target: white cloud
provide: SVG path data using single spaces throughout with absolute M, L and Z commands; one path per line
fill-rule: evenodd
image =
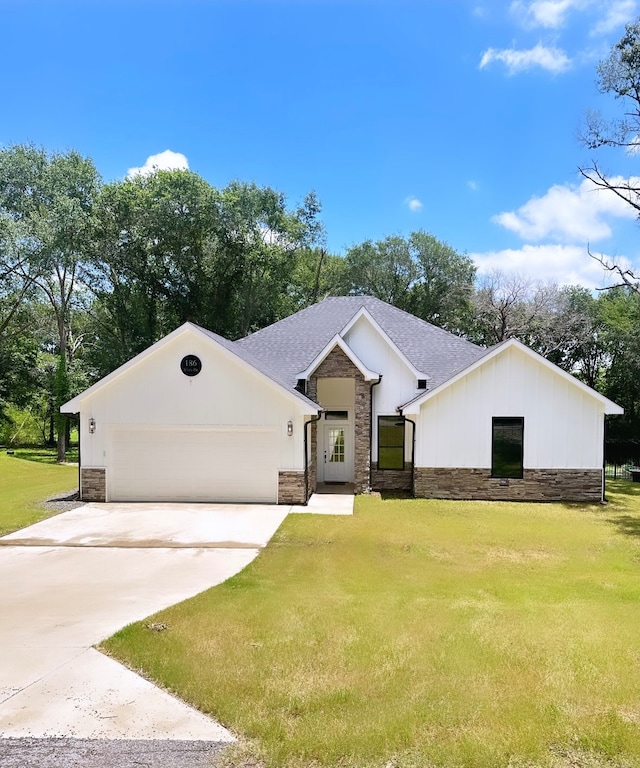
M 572 62 L 563 51 L 557 48 L 550 48 L 538 43 L 535 47 L 527 50 L 507 49 L 500 49 L 489 48 L 483 54 L 479 65 L 481 69 L 496 61 L 502 62 L 506 67 L 510 75 L 529 70 L 535 67 L 539 67 L 553 73 L 563 72 L 570 68 Z
M 467 187 L 472 191 L 477 191 L 479 187 L 479 185 L 477 181 L 473 180 L 469 180 L 468 182 L 467 180 Z
M 413 196 L 405 198 L 404 202 L 407 206 L 412 212 L 418 212 L 423 209 L 423 204 L 420 200 Z
M 612 31 L 633 19 L 637 11 L 637 4 L 636 0 L 613 0 L 607 9 L 605 14 L 593 27 L 590 32 L 591 36 L 595 37 L 607 34 Z
M 493 217 L 494 222 L 515 233 L 524 240 L 537 241 L 548 239 L 567 243 L 576 242 L 581 243 L 601 241 L 608 238 L 613 234 L 607 218 L 621 218 L 634 219 L 637 213 L 631 206 L 612 192 L 597 188 L 595 184 L 585 179 L 579 186 L 563 185 L 553 185 L 543 197 L 533 197 L 526 203 L 515 211 L 503 212 Z M 628 180 L 616 177 L 609 180 L 615 184 L 640 185 L 640 178 L 633 177 Z
M 525 28 L 541 28 L 557 30 L 567 26 L 568 17 L 571 12 L 581 12 L 590 11 L 592 15 L 597 14 L 598 18 L 591 28 L 590 35 L 595 37 L 607 34 L 634 18 L 637 12 L 637 0 L 528 0 L 514 0 L 510 7 L 511 12 Z
M 581 11 L 593 4 L 594 0 L 533 0 L 527 3 L 520 0 L 515 0 L 511 5 L 511 10 L 521 21 L 527 27 L 540 27 L 552 29 L 558 29 L 564 26 L 566 22 L 566 18 L 570 11 L 575 10 Z
M 168 149 L 158 154 L 149 156 L 143 166 L 128 169 L 127 177 L 132 178 L 139 175 L 147 176 L 159 170 L 188 170 L 189 166 L 188 161 L 185 155 Z
M 585 246 L 573 245 L 545 244 L 541 245 L 525 245 L 520 249 L 511 249 L 469 254 L 478 268 L 478 275 L 485 275 L 497 270 L 506 273 L 525 275 L 531 279 L 546 282 L 554 282 L 560 285 L 581 285 L 591 290 L 611 284 L 613 278 L 601 266 L 596 260 L 590 257 Z M 624 267 L 630 266 L 630 262 L 623 258 L 615 258 L 616 263 Z

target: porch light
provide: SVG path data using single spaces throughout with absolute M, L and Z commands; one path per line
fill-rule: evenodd
M 293 434 L 293 423 L 290 419 L 287 424 L 287 434 L 290 438 Z
M 91 434 L 95 433 L 96 426 L 96 422 L 94 418 L 92 417 L 91 417 L 88 422 L 89 432 Z

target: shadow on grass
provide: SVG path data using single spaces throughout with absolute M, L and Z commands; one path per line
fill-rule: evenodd
M 387 490 L 380 492 L 381 499 L 384 501 L 405 500 L 414 498 L 412 494 L 409 490 Z
M 38 448 L 18 448 L 13 450 L 13 458 L 46 464 L 57 464 L 57 453 L 56 449 Z M 69 463 L 78 463 L 78 447 L 67 450 L 66 461 Z
M 628 515 L 621 515 L 614 518 L 608 518 L 607 521 L 617 527 L 620 533 L 631 536 L 640 536 L 640 517 L 635 517 Z

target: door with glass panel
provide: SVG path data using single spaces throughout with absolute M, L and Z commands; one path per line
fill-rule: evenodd
M 347 410 L 325 411 L 323 419 L 323 443 L 321 457 L 321 480 L 325 482 L 352 482 L 352 464 L 351 429 Z

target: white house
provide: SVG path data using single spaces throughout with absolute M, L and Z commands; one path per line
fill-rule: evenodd
M 604 415 L 623 413 L 620 407 L 513 339 L 486 350 L 372 297 L 331 297 L 234 343 L 188 322 L 64 405 L 61 411 L 80 415 L 81 495 L 84 500 L 129 501 L 216 501 L 304 503 L 320 483 L 349 483 L 358 491 L 408 489 L 418 496 L 448 498 L 556 500 L 600 500 L 603 496 Z

